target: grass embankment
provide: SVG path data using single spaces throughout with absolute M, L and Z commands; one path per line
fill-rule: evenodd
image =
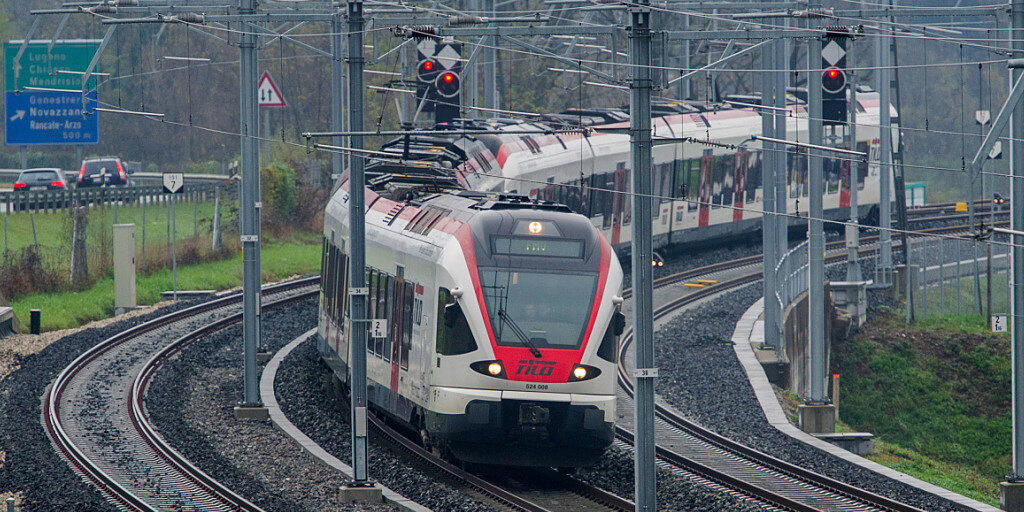
M 876 315 L 853 339 L 832 346 L 835 359 L 842 377 L 841 418 L 854 429 L 871 432 L 877 435 L 873 460 L 916 477 L 989 504 L 998 505 L 999 484 L 1010 467 L 1010 353 L 1008 335 L 987 332 L 987 323 L 980 317 L 932 318 L 907 327 L 896 314 Z
M 39 247 L 44 253 L 56 250 L 59 254 L 69 253 L 73 220 L 66 210 L 55 213 L 41 213 L 15 212 L 6 214 L 7 230 L 6 249 L 13 251 L 33 245 L 38 240 Z M 143 241 L 142 232 L 143 207 L 145 209 L 146 251 L 154 250 L 167 244 L 170 206 L 165 204 L 125 205 L 117 207 L 117 223 L 134 223 L 136 227 L 136 252 L 141 251 Z M 114 222 L 114 207 L 105 208 L 89 207 L 86 237 L 87 246 L 92 247 L 99 244 L 110 243 L 112 236 L 112 226 Z M 192 237 L 195 230 L 195 203 L 178 203 L 175 208 L 175 221 L 178 240 Z M 214 204 L 212 200 L 199 203 L 198 219 L 200 236 L 209 229 L 213 216 Z M 229 221 L 227 217 L 228 209 L 221 203 L 222 224 L 226 226 Z M 33 234 L 32 216 L 35 224 L 35 238 Z
M 33 294 L 20 297 L 10 302 L 24 328 L 28 325 L 29 309 L 42 309 L 42 326 L 45 331 L 75 327 L 94 320 L 107 317 L 113 314 L 113 276 L 106 276 L 87 289 L 77 292 L 72 291 L 47 294 Z M 307 234 L 297 236 L 289 240 L 270 240 L 264 242 L 261 255 L 262 277 L 264 282 L 276 281 L 297 274 L 314 274 L 319 272 L 321 249 L 319 237 Z M 241 252 L 231 258 L 218 261 L 178 267 L 178 289 L 226 289 L 241 285 Z M 137 275 L 137 295 L 140 306 L 160 302 L 160 292 L 172 289 L 172 274 L 170 270 L 161 270 L 150 275 Z

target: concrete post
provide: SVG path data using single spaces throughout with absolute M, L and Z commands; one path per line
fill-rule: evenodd
M 349 202 L 350 230 L 350 268 L 349 272 L 351 288 L 361 293 L 352 293 L 350 314 L 351 320 L 350 408 L 351 440 L 353 479 L 349 485 L 342 489 L 342 498 L 349 501 L 379 501 L 380 490 L 368 480 L 367 453 L 367 428 L 366 349 L 367 331 L 365 281 L 365 194 L 364 158 L 357 153 L 350 156 Z M 364 99 L 363 72 L 364 65 L 363 46 L 364 21 L 362 0 L 347 0 L 348 33 L 348 68 L 349 126 L 352 131 L 358 132 L 363 130 L 363 103 Z M 349 138 L 352 149 L 363 149 L 363 136 L 354 135 Z
M 1024 236 L 1011 235 L 1012 246 L 1011 251 L 1011 303 L 1012 399 L 1012 467 L 1006 481 L 1001 484 L 1000 503 L 1006 511 L 1024 511 L 1024 287 Z M 1011 212 L 1011 229 L 1017 231 L 1024 230 L 1024 185 L 1024 130 L 1024 105 L 1019 101 L 1013 110 L 1010 125 L 1010 170 L 1012 175 L 1010 204 Z M 1011 0 L 1011 18 L 1010 45 L 1014 58 L 1021 58 L 1024 46 L 1024 0 Z M 1011 68 L 1010 73 L 1011 84 L 1021 76 L 1022 70 L 1018 68 Z
M 766 348 L 780 349 L 782 345 L 780 341 L 780 323 L 781 315 L 780 306 L 775 298 L 774 291 L 778 286 L 775 268 L 782 253 L 778 253 L 778 217 L 774 214 L 778 209 L 777 202 L 778 195 L 775 191 L 779 185 L 775 175 L 779 167 L 773 164 L 776 155 L 775 151 L 777 144 L 762 141 L 762 199 L 763 203 L 762 226 L 762 235 L 764 298 L 764 343 Z M 767 106 L 773 106 L 777 82 L 771 71 L 766 71 L 762 76 L 762 103 Z M 761 118 L 763 136 L 776 139 L 774 117 L 769 110 L 764 109 Z M 765 46 L 761 51 L 761 67 L 766 70 L 773 70 L 776 54 L 772 46 Z
M 71 267 L 71 280 L 72 284 L 77 284 L 84 283 L 88 276 L 87 251 L 86 239 L 87 217 L 87 211 L 86 207 L 79 206 L 74 208 L 73 212 L 74 218 L 73 225 L 72 244 Z
M 344 106 L 346 102 L 344 91 L 344 58 L 343 33 L 346 29 L 341 11 L 334 13 L 331 20 L 331 48 L 332 52 L 331 69 L 331 131 L 343 131 L 344 119 Z M 332 157 L 332 191 L 336 189 L 340 178 L 344 170 L 344 155 L 340 152 L 333 152 Z M 343 146 L 345 141 L 342 137 L 331 137 L 331 144 L 338 146 Z
M 114 224 L 113 229 L 114 265 L 115 314 L 120 314 L 133 309 L 137 306 L 136 293 L 135 229 L 133 224 Z
M 775 192 L 776 196 L 775 205 L 776 210 L 780 215 L 776 216 L 775 224 L 776 230 L 776 257 L 779 258 L 788 251 L 788 232 L 789 226 L 787 185 L 789 173 L 788 150 L 787 146 L 780 144 L 775 144 Z M 774 80 L 774 101 L 773 106 L 777 109 L 785 109 L 787 105 L 788 66 L 787 51 L 788 47 L 787 40 L 780 38 L 774 41 L 774 56 L 771 76 Z M 774 138 L 787 140 L 787 116 L 784 110 L 773 110 L 774 124 Z M 784 27 L 790 25 L 787 19 L 778 20 Z
M 257 354 L 261 336 L 260 295 L 260 224 L 258 203 L 260 199 L 259 144 L 259 121 L 256 89 L 257 83 L 257 36 L 250 31 L 243 31 L 238 37 L 240 65 L 239 70 L 241 172 L 241 202 L 239 212 L 243 253 L 243 355 L 244 385 L 242 402 L 235 409 L 236 417 L 263 419 L 268 416 L 258 393 Z M 256 0 L 239 0 L 239 15 L 254 14 L 257 10 Z
M 850 282 L 859 282 L 863 280 L 859 259 L 859 213 L 858 190 L 858 176 L 860 161 L 850 159 L 848 179 L 850 189 L 850 209 L 849 222 L 853 225 L 848 225 L 845 231 L 846 237 L 847 259 L 846 280 Z M 849 85 L 849 100 L 847 106 L 847 147 L 852 150 L 857 150 L 857 124 L 856 66 L 854 61 L 855 39 L 849 38 L 847 44 L 847 61 L 850 65 L 847 74 Z
M 651 81 L 651 11 L 648 0 L 641 0 L 629 7 L 630 71 L 630 126 L 633 211 L 631 263 L 632 267 L 634 312 L 633 325 L 636 371 L 635 378 L 635 495 L 636 511 L 653 512 L 657 509 L 656 486 L 654 414 L 654 387 L 655 382 L 653 329 L 652 278 L 653 243 L 652 238 L 652 202 Z
M 883 229 L 879 230 L 879 253 L 876 264 L 874 281 L 880 285 L 890 283 L 893 264 L 891 246 L 891 234 L 889 230 L 892 225 L 890 184 L 892 177 L 892 155 L 890 95 L 891 87 L 891 72 L 889 68 L 889 36 L 883 32 L 875 38 L 875 58 L 878 67 L 875 72 L 877 80 L 876 87 L 879 93 L 880 131 L 879 140 L 880 147 L 879 160 L 879 226 Z
M 216 252 L 222 249 L 221 215 L 220 210 L 220 187 L 215 188 L 214 203 L 214 208 L 211 232 L 211 236 L 212 240 L 211 245 L 211 249 Z
M 496 48 L 498 39 L 497 36 L 489 35 L 484 37 L 482 52 L 483 62 L 483 75 L 482 80 L 484 96 L 484 107 L 490 109 L 498 109 L 500 103 L 497 91 L 497 57 Z M 484 15 L 493 18 L 495 15 L 495 0 L 482 0 Z M 495 113 L 489 112 L 485 112 L 485 116 L 497 115 Z

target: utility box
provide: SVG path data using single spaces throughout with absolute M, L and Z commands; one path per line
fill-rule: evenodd
M 136 282 L 135 239 L 134 224 L 115 224 L 113 228 L 114 264 L 114 296 L 115 314 L 121 314 L 137 307 Z

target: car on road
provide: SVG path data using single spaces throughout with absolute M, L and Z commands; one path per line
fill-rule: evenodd
M 19 175 L 12 188 L 13 192 L 26 191 L 42 191 L 65 190 L 67 186 L 62 170 L 55 168 L 24 169 Z M 53 196 L 45 195 L 28 201 L 17 200 L 10 206 L 14 210 L 21 210 L 43 208 L 62 208 L 66 206 L 66 199 L 58 194 Z
M 52 168 L 40 168 L 36 169 L 30 169 L 22 171 L 13 185 L 13 190 L 29 190 L 33 191 L 42 190 L 49 190 L 66 189 L 66 184 L 63 173 L 60 169 Z
M 116 157 L 106 157 L 83 160 L 77 180 L 77 187 L 124 186 L 130 185 L 129 176 L 120 158 Z

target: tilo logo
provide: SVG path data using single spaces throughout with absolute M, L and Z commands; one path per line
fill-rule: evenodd
M 551 375 L 553 373 L 556 363 L 552 361 L 532 360 L 520 360 L 516 371 L 516 375 L 524 375 L 547 376 Z

